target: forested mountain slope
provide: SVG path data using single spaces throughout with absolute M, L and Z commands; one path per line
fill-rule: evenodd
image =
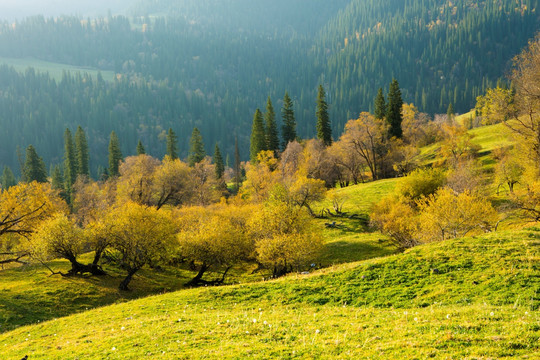
M 164 152 L 163 131 L 171 127 L 179 134 L 181 156 L 187 155 L 188 139 L 194 126 L 200 129 L 209 153 L 216 141 L 232 159 L 234 139 L 238 137 L 242 157 L 246 159 L 253 111 L 264 107 L 267 96 L 271 96 L 278 115 L 285 90 L 292 96 L 300 137 L 312 137 L 315 133 L 315 107 L 317 86 L 322 83 L 327 91 L 334 136 L 339 136 L 347 119 L 371 108 L 378 87 L 386 87 L 393 76 L 399 80 L 406 102 L 413 102 L 422 110 L 430 113 L 445 112 L 450 102 L 458 112 L 470 109 L 478 95 L 504 75 L 513 56 L 534 34 L 539 24 L 536 0 L 487 2 L 429 0 L 409 2 L 393 0 L 287 1 L 239 0 L 141 1 L 128 12 L 136 17 L 111 17 L 96 19 L 31 17 L 23 21 L 0 23 L 0 57 L 31 57 L 59 63 L 116 71 L 117 81 L 108 83 L 82 76 L 66 76 L 60 83 L 31 71 L 19 76 L 4 68 L 0 77 L 1 109 L 0 118 L 1 164 L 17 169 L 16 148 L 34 144 L 47 164 L 61 162 L 63 130 L 82 124 L 89 136 L 93 173 L 99 164 L 105 165 L 108 136 L 113 129 L 119 135 L 124 155 L 133 154 L 138 139 L 142 140 L 150 154 L 161 156 Z

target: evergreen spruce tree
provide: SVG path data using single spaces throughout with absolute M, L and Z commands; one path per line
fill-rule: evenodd
M 75 149 L 77 168 L 77 175 L 83 175 L 88 177 L 90 176 L 89 163 L 89 149 L 88 144 L 85 133 L 81 126 L 78 126 L 75 135 Z
M 222 179 L 222 178 L 224 174 L 225 168 L 222 155 L 218 145 L 216 142 L 213 158 L 213 161 L 215 165 L 215 169 L 216 179 Z
M 178 159 L 178 154 L 177 137 L 175 133 L 172 129 L 173 128 L 169 128 L 167 135 L 166 142 L 166 153 L 172 160 L 177 159 Z
M 108 179 L 109 175 L 107 168 L 100 165 L 98 165 L 97 170 L 97 177 L 98 181 L 105 181 Z
M 110 135 L 110 140 L 108 150 L 109 151 L 108 160 L 109 165 L 108 174 L 111 177 L 115 177 L 119 175 L 119 164 L 123 157 L 121 152 L 119 140 L 115 132 L 113 130 Z
M 257 108 L 254 115 L 250 140 L 250 158 L 251 162 L 256 163 L 257 155 L 260 151 L 266 150 L 266 140 L 265 131 L 262 114 L 258 108 Z
M 393 79 L 390 85 L 388 96 L 388 103 L 386 117 L 386 121 L 389 123 L 390 127 L 388 136 L 391 137 L 402 138 L 402 130 L 401 125 L 403 117 L 402 112 L 403 101 L 401 95 L 401 93 L 397 79 Z
M 266 148 L 273 151 L 277 156 L 280 147 L 278 130 L 275 115 L 275 111 L 274 111 L 270 96 L 269 96 L 267 100 L 266 112 L 264 116 L 266 129 Z
M 386 115 L 386 104 L 382 88 L 378 88 L 378 92 L 374 102 L 374 115 L 376 119 L 383 120 Z
M 449 122 L 453 122 L 453 121 L 455 117 L 455 113 L 454 108 L 452 103 L 450 103 L 447 110 L 447 118 Z
M 201 134 L 197 127 L 195 127 L 192 132 L 190 140 L 190 148 L 188 156 L 188 161 L 189 165 L 193 167 L 197 163 L 201 162 L 205 157 L 206 155 L 204 147 L 203 139 Z
M 51 173 L 51 185 L 53 189 L 62 190 L 63 190 L 64 186 L 64 180 L 62 172 L 60 165 L 55 165 L 52 170 Z
M 240 170 L 241 172 L 240 165 L 240 156 L 238 143 L 238 139 L 239 138 L 235 137 L 235 151 L 234 155 L 235 157 L 234 172 L 235 188 L 235 192 L 238 193 L 240 187 L 241 177 Z
M 145 149 L 141 141 L 142 140 L 139 140 L 137 146 L 136 151 L 137 155 L 139 155 L 146 154 Z
M 330 121 L 328 111 L 328 106 L 325 99 L 326 96 L 325 91 L 322 85 L 319 85 L 318 91 L 316 115 L 317 119 L 316 127 L 317 133 L 317 138 L 323 142 L 326 146 L 330 146 L 332 143 L 332 133 Z
M 38 181 L 36 182 L 44 183 L 48 181 L 46 168 L 43 159 L 39 157 L 35 149 L 31 144 L 26 150 L 26 156 L 24 165 L 23 169 L 23 173 L 24 181 L 27 182 Z
M 70 130 L 67 127 L 64 134 L 64 186 L 67 194 L 70 194 L 72 187 L 76 180 L 78 171 L 76 158 L 75 147 L 73 142 L 73 138 Z
M 289 142 L 296 140 L 297 135 L 296 132 L 296 122 L 293 107 L 293 102 L 286 91 L 284 98 L 284 102 L 282 110 L 282 120 L 283 118 L 282 134 L 283 140 L 282 147 L 283 151 L 287 146 Z
M 3 170 L 2 177 L 1 185 L 3 190 L 6 190 L 13 186 L 14 186 L 18 183 L 17 182 L 13 173 L 10 167 L 6 166 L 5 166 Z

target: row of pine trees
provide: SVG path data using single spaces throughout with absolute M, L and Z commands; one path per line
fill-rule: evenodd
M 250 140 L 250 161 L 257 162 L 257 156 L 261 151 L 270 150 L 276 155 L 285 149 L 290 142 L 298 140 L 293 103 L 287 91 L 284 96 L 281 112 L 283 122 L 280 141 L 275 112 L 270 96 L 268 97 L 264 114 L 257 108 L 254 115 Z M 86 134 L 82 127 L 78 126 L 74 136 L 68 127 L 64 133 L 64 162 L 51 167 L 51 183 L 54 188 L 63 190 L 66 200 L 70 202 L 74 184 L 79 176 L 90 177 L 90 154 Z M 385 119 L 390 126 L 389 137 L 401 138 L 402 107 L 403 103 L 398 81 L 393 78 L 386 100 L 380 87 L 374 102 L 376 119 Z M 22 182 L 45 182 L 49 181 L 45 163 L 32 144 L 26 148 L 25 160 L 21 164 Z M 317 138 L 326 146 L 330 146 L 333 140 L 330 120 L 324 87 L 320 85 L 318 89 L 316 117 Z M 109 136 L 108 153 L 108 168 L 99 168 L 97 176 L 99 180 L 119 176 L 119 165 L 123 158 L 119 138 L 113 130 Z M 191 167 L 200 162 L 207 156 L 201 132 L 196 126 L 191 133 L 187 162 Z M 170 127 L 166 136 L 166 155 L 174 160 L 179 158 L 178 137 Z M 216 142 L 213 157 L 217 179 L 223 178 L 225 170 L 225 163 L 219 147 Z M 11 169 L 5 165 L 1 180 L 2 188 L 6 189 L 16 184 L 16 179 Z M 235 146 L 235 181 L 238 185 L 240 155 L 237 140 Z M 145 147 L 140 139 L 135 150 L 137 155 L 146 154 Z

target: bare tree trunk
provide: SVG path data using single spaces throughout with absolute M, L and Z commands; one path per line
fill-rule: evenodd
M 132 279 L 133 275 L 138 271 L 138 268 L 134 268 L 136 269 L 130 269 L 128 272 L 128 274 L 120 284 L 119 286 L 119 290 L 124 291 L 129 291 L 128 285 Z
M 185 286 L 197 286 L 202 282 L 202 278 L 204 274 L 210 267 L 210 266 L 203 263 L 200 268 L 199 271 L 195 277 L 187 283 L 186 282 Z

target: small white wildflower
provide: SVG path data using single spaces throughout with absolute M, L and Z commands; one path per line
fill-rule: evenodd
M 249 334 L 249 331 L 246 331 L 246 334 Z
M 408 312 L 406 311 L 404 311 L 404 315 L 408 315 Z
M 315 331 L 316 334 L 319 334 L 320 332 L 319 328 L 318 330 L 317 328 Z
M 177 321 L 178 322 L 182 322 L 182 319 L 179 318 Z
M 495 315 L 493 311 L 492 313 L 491 311 L 490 316 L 494 316 Z
M 228 323 L 229 323 L 229 320 L 225 321 Z
M 111 350 L 114 351 L 116 351 L 116 347 L 113 346 Z
M 266 320 L 262 323 L 265 325 L 267 325 L 267 321 Z
M 450 314 L 447 314 L 446 317 L 448 320 L 450 318 Z
M 217 325 L 220 325 L 220 322 L 217 322 Z
M 257 321 L 256 317 L 255 319 L 254 317 L 252 320 L 253 323 L 256 323 Z
M 529 314 L 527 310 L 525 313 L 525 315 L 528 315 Z
M 417 316 L 416 318 L 415 316 L 414 321 L 417 322 L 418 320 Z
M 124 331 L 126 328 L 122 326 L 121 329 L 121 331 Z

